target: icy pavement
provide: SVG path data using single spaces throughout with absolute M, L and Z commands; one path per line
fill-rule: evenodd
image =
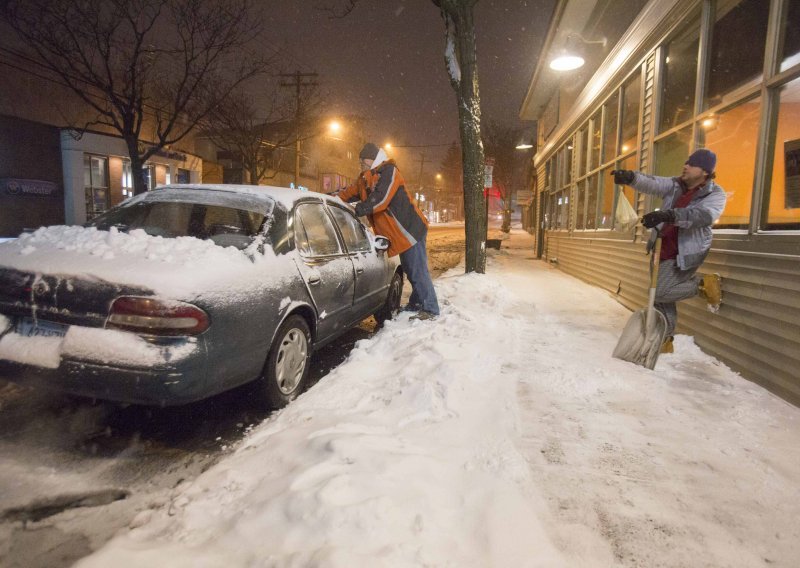
M 140 513 L 125 532 L 77 566 L 261 567 L 448 566 L 458 567 L 655 566 L 796 567 L 800 550 L 800 410 L 741 377 L 699 350 L 687 336 L 677 337 L 675 354 L 662 356 L 653 372 L 609 356 L 630 313 L 606 293 L 532 259 L 532 243 L 527 234 L 516 231 L 499 252 L 492 251 L 486 275 L 464 275 L 457 268 L 435 281 L 444 313 L 435 321 L 411 321 L 403 314 L 374 336 L 358 343 L 347 361 L 284 410 L 252 429 L 234 452 L 191 483 L 181 486 L 168 503 Z

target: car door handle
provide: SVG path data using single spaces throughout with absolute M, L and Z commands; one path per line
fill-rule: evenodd
M 308 279 L 308 283 L 311 285 L 318 285 L 321 281 L 320 277 L 315 275 L 316 276 L 310 276 Z

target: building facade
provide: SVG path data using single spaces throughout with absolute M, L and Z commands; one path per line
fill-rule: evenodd
M 565 271 L 608 290 L 625 305 L 634 309 L 646 303 L 647 273 L 644 245 L 647 236 L 640 225 L 634 232 L 619 232 L 614 219 L 619 201 L 626 198 L 640 216 L 660 206 L 658 200 L 612 183 L 611 170 L 630 169 L 665 176 L 678 176 L 687 157 L 696 148 L 709 148 L 718 155 L 716 180 L 729 194 L 724 214 L 715 225 L 712 250 L 699 272 L 719 272 L 723 278 L 723 304 L 718 314 L 709 314 L 702 299 L 679 302 L 679 332 L 693 335 L 697 344 L 746 376 L 796 404 L 800 399 L 800 2 L 787 0 L 655 0 L 648 2 L 558 2 L 537 70 L 521 110 L 521 118 L 539 121 L 539 147 L 533 161 L 536 172 L 530 216 L 540 255 Z M 576 91 L 567 71 L 561 77 L 547 66 L 569 38 L 578 37 L 585 50 L 595 50 L 605 30 L 585 15 L 592 6 L 612 21 L 628 20 L 627 28 L 611 40 Z

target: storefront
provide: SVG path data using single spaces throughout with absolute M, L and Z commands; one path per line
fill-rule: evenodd
M 626 3 L 562 1 L 558 4 L 545 47 L 521 111 L 521 118 L 539 121 L 539 149 L 534 159 L 538 180 L 536 222 L 532 228 L 544 256 L 565 271 L 609 290 L 624 304 L 632 308 L 643 305 L 646 298 L 645 235 L 641 226 L 632 234 L 615 230 L 614 212 L 620 199 L 627 199 L 640 216 L 660 206 L 656 200 L 612 183 L 611 170 L 631 169 L 664 176 L 679 175 L 685 159 L 695 148 L 709 148 L 717 154 L 717 181 L 729 195 L 724 214 L 715 225 L 712 250 L 700 272 L 719 272 L 723 278 L 723 305 L 718 315 L 708 315 L 701 300 L 681 302 L 678 332 L 693 335 L 699 345 L 745 375 L 790 400 L 800 402 L 800 170 L 800 3 L 788 0 L 654 0 L 643 4 L 625 32 L 611 45 L 578 94 L 571 95 L 563 87 L 569 75 L 558 76 L 547 65 L 568 37 L 578 36 L 591 49 L 604 30 L 590 17 L 579 21 L 577 14 L 598 6 L 606 12 L 630 7 Z
M 80 224 L 133 195 L 131 164 L 124 141 L 120 138 L 104 134 L 89 132 L 78 135 L 72 130 L 62 129 L 61 134 L 61 146 L 64 186 L 65 220 L 67 224 Z M 149 189 L 172 183 L 199 183 L 202 179 L 202 161 L 199 157 L 179 151 L 161 150 L 148 161 L 143 172 Z
M 52 225 L 64 223 L 64 195 L 62 189 L 62 175 L 59 130 L 55 127 L 7 116 L 0 116 L 0 237 L 16 237 L 26 229 L 34 229 L 44 225 Z

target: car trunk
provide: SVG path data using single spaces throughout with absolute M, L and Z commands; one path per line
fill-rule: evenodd
M 108 316 L 109 308 L 115 298 L 126 295 L 149 296 L 154 293 L 145 288 L 117 284 L 98 279 L 60 275 L 50 275 L 4 268 L 0 270 L 0 313 L 8 316 L 90 327 L 103 327 Z

